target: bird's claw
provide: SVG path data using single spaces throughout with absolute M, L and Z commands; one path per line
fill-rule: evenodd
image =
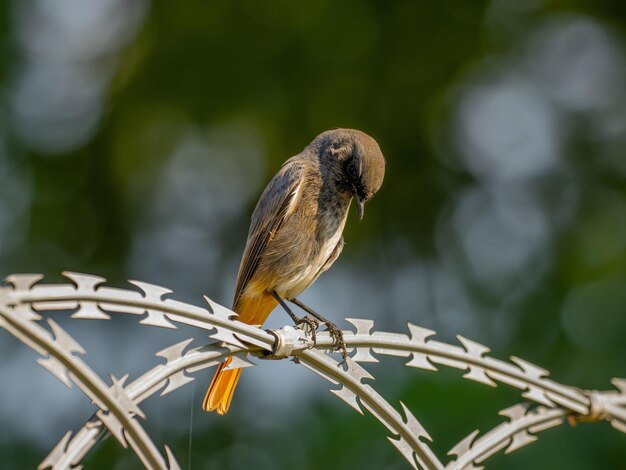
M 339 351 L 341 355 L 344 363 L 348 355 L 342 331 L 332 322 L 326 322 L 325 324 L 327 329 L 332 337 L 334 341 L 334 345 L 335 349 Z
M 306 334 L 311 334 L 312 339 L 314 345 L 316 341 L 316 332 L 319 327 L 319 322 L 316 320 L 308 316 L 303 316 L 305 317 L 299 319 L 296 323 L 297 326 L 301 327 Z
M 326 329 L 330 334 L 334 341 L 333 342 L 334 349 L 340 352 L 344 362 L 348 355 L 342 331 L 337 327 L 335 323 L 328 321 L 324 322 Z M 305 315 L 296 322 L 296 326 L 301 327 L 306 334 L 310 334 L 314 345 L 316 342 L 316 332 L 320 325 L 320 323 L 315 319 Z

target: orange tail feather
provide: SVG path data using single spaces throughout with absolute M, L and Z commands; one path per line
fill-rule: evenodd
M 220 415 L 224 415 L 228 410 L 238 381 L 241 373 L 241 369 L 224 370 L 227 365 L 233 360 L 229 358 L 219 366 L 206 393 L 203 404 L 203 409 L 210 412 L 215 410 Z
M 206 393 L 203 403 L 203 409 L 207 411 L 217 411 L 218 415 L 223 415 L 227 413 L 237 384 L 241 374 L 242 369 L 224 369 L 231 363 L 232 359 L 230 356 L 226 361 L 219 366 Z M 272 296 L 265 294 L 253 297 L 242 298 L 235 307 L 235 311 L 239 314 L 238 320 L 247 323 L 261 326 L 269 314 L 277 305 L 277 301 Z

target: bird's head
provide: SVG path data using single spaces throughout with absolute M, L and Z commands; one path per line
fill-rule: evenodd
M 326 159 L 331 165 L 332 171 L 339 188 L 356 198 L 360 220 L 363 216 L 365 203 L 380 189 L 384 178 L 385 168 L 385 160 L 378 144 L 372 137 L 358 130 L 348 129 L 334 129 L 321 134 L 311 143 L 319 149 L 321 157 Z

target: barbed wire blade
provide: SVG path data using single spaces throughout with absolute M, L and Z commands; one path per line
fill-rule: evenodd
M 46 319 L 55 337 L 55 341 L 60 348 L 65 351 L 72 354 L 78 354 L 82 355 L 86 354 L 85 349 L 52 319 Z
M 172 293 L 171 289 L 153 284 L 135 280 L 129 280 L 129 282 L 140 289 L 145 299 L 152 302 L 157 303 L 161 302 L 165 295 Z M 171 329 L 177 329 L 177 326 L 169 321 L 164 313 L 153 309 L 148 309 L 145 311 L 146 315 L 139 323 L 152 326 Z
M 78 310 L 72 314 L 72 318 L 100 320 L 105 320 L 110 319 L 110 316 L 100 310 L 97 303 L 93 301 L 82 300 L 73 306 L 70 301 L 54 301 L 50 302 L 50 306 L 56 310 L 67 309 L 69 310 L 78 307 Z M 82 295 L 90 295 L 96 292 L 99 285 L 107 281 L 104 277 L 65 271 L 62 274 L 75 284 L 75 294 L 79 296 Z M 36 303 L 38 308 L 43 308 L 47 306 L 40 303 Z
M 370 319 L 346 318 L 346 321 L 354 326 L 356 331 L 351 334 L 360 335 L 369 335 L 374 325 L 374 321 Z
M 127 441 L 123 432 L 123 426 L 115 416 L 115 415 L 110 412 L 106 412 L 99 410 L 96 414 L 98 418 L 102 423 L 111 433 L 116 439 L 124 448 L 128 447 Z
M 422 463 L 419 468 L 416 460 L 416 456 L 413 450 L 409 444 L 402 438 L 397 439 L 388 435 L 387 439 L 405 458 L 414 469 L 423 468 L 428 468 L 428 466 Z
M 124 387 L 124 384 L 128 377 L 128 373 L 120 379 L 118 379 L 110 373 L 112 384 L 111 388 L 115 396 L 118 403 L 127 414 L 138 416 L 145 419 L 145 415 L 139 407 L 128 395 Z
M 72 431 L 68 431 L 61 439 L 48 455 L 44 459 L 37 468 L 39 470 L 44 470 L 50 468 L 54 470 L 57 470 L 57 465 L 60 460 L 65 454 L 68 444 L 72 435 Z
M 157 301 L 161 301 L 165 295 L 169 294 L 173 292 L 171 289 L 150 283 L 134 280 L 129 280 L 128 282 L 133 285 L 139 288 L 144 294 L 144 298 Z
M 186 349 L 188 345 L 194 341 L 194 338 L 189 338 L 166 348 L 154 354 L 159 357 L 166 359 L 166 364 L 170 363 L 183 357 Z
M 407 322 L 407 327 L 409 331 L 411 342 L 419 343 L 421 344 L 425 343 L 428 338 L 436 334 L 437 333 L 433 330 L 416 325 L 410 322 Z
M 349 389 L 344 386 L 338 389 L 330 389 L 330 392 L 337 396 L 360 414 L 363 415 L 363 411 L 357 399 L 357 395 Z
M 514 434 L 509 445 L 503 453 L 508 454 L 524 446 L 537 440 L 538 438 L 535 436 L 530 434 L 526 431 L 521 431 L 515 434 Z
M 354 335 L 369 335 L 374 325 L 374 321 L 368 319 L 346 318 L 346 321 L 353 325 L 355 329 Z M 353 360 L 357 362 L 366 362 L 375 363 L 380 361 L 374 356 L 373 356 L 369 347 L 355 347 L 356 353 L 352 357 Z
M 475 440 L 479 433 L 479 430 L 475 430 L 468 435 L 459 442 L 451 449 L 448 451 L 447 455 L 456 457 L 457 459 L 468 452 L 471 448 Z
M 188 345 L 193 342 L 194 338 L 189 338 L 164 349 L 156 353 L 156 356 L 164 358 L 167 364 L 180 359 L 184 357 L 184 353 Z M 169 376 L 167 380 L 167 385 L 160 394 L 160 396 L 164 396 L 194 380 L 195 379 L 184 374 L 184 370 L 181 370 L 172 375 Z
M 215 332 L 209 335 L 210 338 L 240 347 L 245 348 L 245 346 L 236 336 L 233 332 L 225 328 L 215 326 Z M 209 297 L 205 295 L 204 298 L 209 307 L 210 313 L 221 319 L 226 321 L 236 319 L 234 312 L 231 311 L 212 301 Z
M 91 301 L 82 301 L 78 303 L 78 310 L 70 316 L 73 318 L 81 319 L 100 320 L 108 320 L 112 317 L 106 313 L 102 311 L 98 303 Z
M 480 368 L 481 367 L 470 366 L 469 371 L 463 375 L 463 379 L 464 378 L 480 383 L 493 387 L 497 387 L 497 383 L 490 379 L 486 373 L 484 369 Z
M 348 357 L 345 359 L 346 369 L 347 373 L 362 383 L 365 379 L 369 379 L 373 380 L 374 378 L 368 371 L 352 359 Z
M 19 340 L 42 356 L 48 356 L 48 351 L 32 339 L 32 331 L 36 324 L 31 321 L 25 320 L 20 317 L 15 315 L 12 309 L 7 309 L 6 311 L 0 313 L 0 326 L 6 330 Z M 47 335 L 51 339 L 50 333 L 44 329 L 41 334 Z M 22 332 L 19 328 L 23 328 L 30 332 L 30 335 Z
M 484 359 L 484 355 L 492 351 L 488 347 L 459 335 L 457 335 L 457 338 L 462 345 L 469 356 L 480 360 Z M 483 367 L 473 365 L 469 365 L 469 370 L 462 376 L 464 378 L 487 385 L 494 387 L 498 384 L 492 380 L 487 374 Z
M 512 355 L 511 360 L 521 369 L 528 378 L 536 381 L 540 381 L 549 375 L 548 371 L 527 361 Z M 541 389 L 535 386 L 528 386 L 526 390 L 522 395 L 523 397 L 549 407 L 554 407 L 555 405 L 553 401 L 549 399 Z
M 160 396 L 164 396 L 185 385 L 190 382 L 194 381 L 194 378 L 186 375 L 183 371 L 181 371 L 169 376 L 167 381 L 167 385 L 160 394 Z
M 177 329 L 176 325 L 169 321 L 164 313 L 151 309 L 146 311 L 147 315 L 143 319 L 139 321 L 140 324 L 170 329 Z
M 39 358 L 35 361 L 46 369 L 55 377 L 59 380 L 65 385 L 69 388 L 72 388 L 72 382 L 68 375 L 68 371 L 65 365 L 61 363 L 58 359 L 52 356 L 49 356 L 45 358 Z
M 611 426 L 618 431 L 626 434 L 626 422 L 616 419 L 612 419 L 610 422 Z
M 33 286 L 39 281 L 44 278 L 44 274 L 32 273 L 23 274 L 13 274 L 5 277 L 5 281 L 13 286 L 14 290 L 24 291 L 28 290 Z
M 525 405 L 521 404 L 517 404 L 501 410 L 497 413 L 501 416 L 509 418 L 510 422 L 516 421 L 523 418 L 527 413 L 528 409 Z
M 247 359 L 246 355 L 240 355 L 239 354 L 231 356 L 231 362 L 223 370 L 229 370 L 246 368 L 251 367 L 256 365 L 256 364 Z
M 106 282 L 105 278 L 99 276 L 88 274 L 79 273 L 68 271 L 63 271 L 62 275 L 72 281 L 76 286 L 76 291 L 82 293 L 91 293 L 97 290 L 98 286 Z
M 626 395 L 626 378 L 614 378 L 612 379 L 611 380 L 611 384 L 616 388 L 619 390 L 620 394 L 625 395 Z
M 410 322 L 407 322 L 407 327 L 409 331 L 410 342 L 415 344 L 417 346 L 425 346 L 426 344 L 427 338 L 434 335 L 435 331 L 415 325 Z M 415 351 L 411 353 L 411 358 L 405 365 L 405 366 L 417 368 L 425 370 L 436 371 L 439 369 L 429 360 L 427 354 Z
M 525 430 L 521 430 L 512 436 L 510 442 L 503 453 L 508 454 L 538 439 L 536 436 L 530 434 Z M 500 415 L 509 418 L 509 426 L 513 425 L 527 416 L 528 412 L 528 408 L 524 405 L 520 404 L 516 404 L 499 412 Z
M 167 458 L 168 466 L 169 470 L 181 470 L 180 466 L 177 461 L 173 453 L 169 447 L 169 446 L 165 445 L 166 454 Z
M 400 400 L 400 404 L 404 412 L 405 422 L 407 426 L 411 431 L 413 435 L 417 436 L 420 438 L 426 439 L 432 442 L 433 440 L 426 430 L 406 405 Z
M 13 311 L 24 319 L 28 321 L 38 321 L 42 319 L 41 315 L 40 315 L 34 310 L 34 306 L 27 304 L 20 304 L 13 307 Z

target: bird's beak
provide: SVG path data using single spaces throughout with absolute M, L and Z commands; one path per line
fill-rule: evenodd
M 359 219 L 361 220 L 363 219 L 364 211 L 365 200 L 362 199 L 357 197 L 357 202 Z

